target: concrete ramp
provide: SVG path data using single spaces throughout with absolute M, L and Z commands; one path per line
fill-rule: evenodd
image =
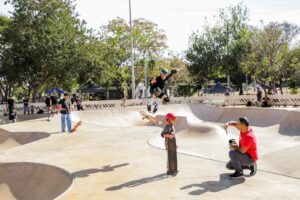
M 139 112 L 140 111 L 144 109 L 140 108 L 133 108 L 129 110 L 127 109 L 116 109 L 118 108 L 111 110 L 91 111 L 77 112 L 77 111 L 72 113 L 72 117 L 74 121 L 82 120 L 84 122 L 83 123 L 102 126 L 103 127 L 121 127 L 140 126 L 145 126 L 149 124 L 146 120 L 142 120 L 141 121 L 142 117 Z
M 179 152 L 204 158 L 224 162 L 228 162 L 228 140 L 232 138 L 239 139 L 239 134 L 237 130 L 233 128 L 229 128 L 229 134 L 225 135 L 225 131 L 221 125 L 227 121 L 236 120 L 240 117 L 244 116 L 248 118 L 253 128 L 258 141 L 258 146 L 260 158 L 258 162 L 262 170 L 269 170 L 270 172 L 300 178 L 300 161 L 300 154 L 296 152 L 299 150 L 300 141 L 290 136 L 300 136 L 300 124 L 297 119 L 300 119 L 300 111 L 296 110 L 267 108 L 258 108 L 216 107 L 201 105 L 180 105 L 179 114 L 179 122 L 175 124 L 178 147 Z M 148 143 L 153 146 L 164 149 L 164 140 L 159 136 L 154 136 L 148 139 Z M 167 112 L 171 109 L 177 116 L 177 110 L 173 105 L 164 107 L 160 112 Z
M 12 148 L 29 143 L 46 138 L 50 136 L 50 134 L 49 133 L 41 132 L 10 132 L 3 129 L 0 129 L 0 152 Z
M 279 127 L 279 133 L 282 134 L 292 136 L 300 136 L 300 111 L 295 110 L 293 111 L 289 111 L 285 117 L 281 122 L 280 120 Z
M 300 145 L 297 145 L 297 146 L 285 148 L 268 154 L 263 156 L 260 158 L 262 166 L 264 169 L 268 169 L 270 171 L 275 172 L 280 174 L 284 174 L 288 176 L 300 178 Z
M 1 199 L 10 200 L 18 199 L 19 200 L 52 200 L 60 195 L 69 188 L 72 183 L 72 179 L 71 175 L 67 172 L 63 170 L 56 167 L 42 164 L 32 163 L 2 163 L 0 166 L 0 189 Z

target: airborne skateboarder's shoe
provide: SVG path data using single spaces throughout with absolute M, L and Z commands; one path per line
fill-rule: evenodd
M 156 103 L 154 103 L 153 115 L 154 114 L 156 113 L 158 109 L 157 110 L 158 104 Z

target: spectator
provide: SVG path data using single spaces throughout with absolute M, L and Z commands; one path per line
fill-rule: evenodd
M 227 88 L 224 94 L 226 96 L 230 96 L 230 92 L 228 88 Z
M 12 113 L 13 112 L 14 104 L 14 100 L 10 95 L 7 101 L 8 107 L 8 113 Z
M 257 88 L 257 102 L 261 102 L 262 98 L 262 92 L 258 86 Z
M 76 106 L 78 111 L 83 110 L 84 110 L 81 104 L 81 102 L 78 96 L 76 99 Z
M 45 100 L 46 108 L 47 108 L 47 112 L 50 113 L 51 111 L 51 100 L 49 95 L 48 94 Z
M 69 133 L 71 133 L 71 126 L 72 128 L 71 119 L 71 102 L 70 102 L 68 93 L 65 93 L 64 96 L 64 98 L 59 101 L 59 104 L 61 108 L 60 110 L 61 116 L 61 128 L 62 132 L 65 132 L 65 129 L 67 123 L 67 128 Z
M 34 114 L 34 106 L 32 104 L 30 108 L 31 114 Z
M 271 107 L 272 102 L 270 98 L 266 95 L 265 96 L 262 100 L 262 107 Z
M 27 97 L 26 96 L 23 100 L 23 104 L 24 114 L 25 115 L 27 111 L 27 114 L 29 114 L 29 101 Z

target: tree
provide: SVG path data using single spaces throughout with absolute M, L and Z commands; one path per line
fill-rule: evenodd
M 242 70 L 242 61 L 250 52 L 250 40 L 251 32 L 247 23 L 248 21 L 248 9 L 241 3 L 233 7 L 229 7 L 227 10 L 221 9 L 219 16 L 220 21 L 218 22 L 220 25 L 222 30 L 222 34 L 225 39 L 225 43 L 223 48 L 221 52 L 221 64 L 223 67 L 225 74 L 230 75 L 231 79 L 231 82 L 237 86 L 240 95 L 244 94 L 242 84 L 245 80 L 245 75 Z
M 277 82 L 280 86 L 281 94 L 283 94 L 282 89 L 282 83 L 286 80 L 292 76 L 296 69 L 299 64 L 299 60 L 296 55 L 297 52 L 291 49 L 291 42 L 299 32 L 299 28 L 295 25 L 287 23 L 280 23 L 272 22 L 267 25 L 263 25 L 262 29 L 257 29 L 251 39 L 251 52 L 244 60 L 242 64 L 245 72 L 255 76 L 257 82 L 261 84 L 265 91 L 268 90 L 274 89 Z
M 4 58 L 4 51 L 10 46 L 9 42 L 5 40 L 4 35 L 10 25 L 12 21 L 9 17 L 4 16 L 0 16 L 0 94 L 2 98 L 2 99 L 7 100 L 7 97 L 11 95 L 12 87 L 14 85 L 15 81 L 14 72 L 9 68 L 8 68 L 4 66 L 11 62 L 12 61 Z
M 243 59 L 250 51 L 250 39 L 251 33 L 247 24 L 248 16 L 247 8 L 240 3 L 236 6 L 227 8 L 228 9 L 221 9 L 215 25 L 211 27 L 209 24 L 205 24 L 203 33 L 193 33 L 190 38 L 189 48 L 186 55 L 189 63 L 188 69 L 195 80 L 201 83 L 213 79 L 225 77 L 227 75 L 231 75 L 231 81 L 236 85 L 240 92 L 240 94 L 243 94 L 242 84 L 245 79 L 245 76 L 242 70 L 241 63 Z
M 44 90 L 46 86 L 54 82 L 61 83 L 76 76 L 77 70 L 76 66 L 77 60 L 77 55 L 81 54 L 81 45 L 85 43 L 85 38 L 84 34 L 86 30 L 83 23 L 77 19 L 72 1 L 66 0 L 43 0 L 39 1 L 29 0 L 13 0 L 5 2 L 11 3 L 14 8 L 11 25 L 4 34 L 5 40 L 9 42 L 11 46 L 4 53 L 5 59 L 12 62 L 7 62 L 6 69 L 11 68 L 15 73 L 15 78 L 27 93 L 32 96 L 34 102 L 38 93 Z
M 106 48 L 104 57 L 108 58 L 104 61 L 107 63 L 105 71 L 106 78 L 108 85 L 116 85 L 119 89 L 124 88 L 124 80 L 126 80 L 129 86 L 129 73 L 125 76 L 124 72 L 128 73 L 130 71 L 122 69 L 120 73 L 114 73 L 120 71 L 120 68 L 124 67 L 129 67 L 131 54 L 130 47 L 130 29 L 128 24 L 125 20 L 121 18 L 116 19 L 112 20 L 106 25 L 101 27 L 99 35 L 100 40 L 105 44 Z M 157 25 L 150 21 L 141 18 L 133 20 L 134 56 L 135 63 L 134 63 L 136 70 L 135 69 L 136 81 L 138 82 L 143 80 L 143 70 L 145 63 L 152 60 L 163 52 L 166 47 L 166 37 L 163 30 L 159 29 Z M 124 76 L 119 77 L 122 73 Z

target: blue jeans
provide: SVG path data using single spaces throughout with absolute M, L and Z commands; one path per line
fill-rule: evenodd
M 72 128 L 71 119 L 71 115 L 69 114 L 61 114 L 61 128 L 64 133 L 65 129 L 66 123 L 67 125 L 68 132 L 71 132 L 71 126 Z

